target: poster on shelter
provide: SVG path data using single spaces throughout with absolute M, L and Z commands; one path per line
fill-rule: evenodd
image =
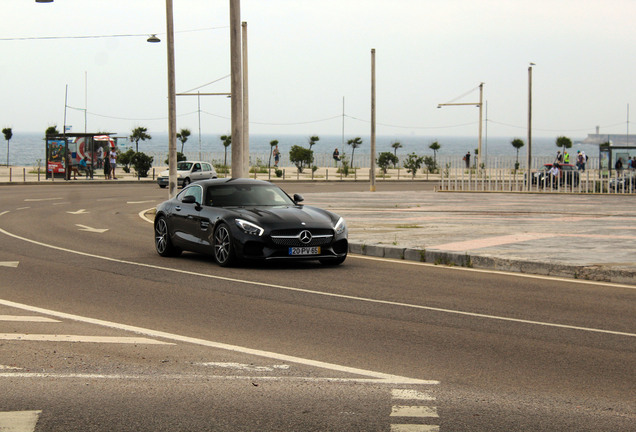
M 64 157 L 66 145 L 64 140 L 47 140 L 47 174 L 65 173 Z

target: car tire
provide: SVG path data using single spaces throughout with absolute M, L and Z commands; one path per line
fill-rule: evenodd
M 345 256 L 336 258 L 334 259 L 320 259 L 319 262 L 324 265 L 329 266 L 334 266 L 342 264 L 346 259 L 346 254 Z
M 178 256 L 181 252 L 181 250 L 173 245 L 170 239 L 169 231 L 167 221 L 164 216 L 161 216 L 156 219 L 154 226 L 155 228 L 155 245 L 157 253 L 161 256 L 166 257 Z
M 166 187 L 166 185 L 159 185 L 160 188 L 165 189 Z
M 184 188 L 190 184 L 191 182 L 189 178 L 185 178 L 183 181 L 182 188 Z
M 218 264 L 223 267 L 229 267 L 234 263 L 235 259 L 234 248 L 232 244 L 232 236 L 229 228 L 225 223 L 221 223 L 215 228 L 213 237 L 214 257 Z

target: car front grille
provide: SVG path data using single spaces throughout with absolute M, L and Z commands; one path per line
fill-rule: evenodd
M 319 229 L 314 230 L 306 229 L 299 230 L 281 230 L 272 232 L 270 236 L 274 244 L 289 247 L 309 247 L 325 245 L 331 243 L 333 236 L 333 230 Z M 307 233 L 311 233 L 311 240 L 307 242 Z M 305 242 L 301 240 L 305 238 Z

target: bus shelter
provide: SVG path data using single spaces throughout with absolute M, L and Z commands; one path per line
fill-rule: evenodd
M 620 159 L 623 165 L 623 169 L 627 169 L 627 162 L 629 158 L 636 159 L 636 146 L 615 146 L 607 143 L 599 145 L 599 172 L 601 177 L 612 177 L 617 174 L 615 172 L 614 174 L 616 162 Z
M 87 178 L 93 178 L 95 170 L 103 167 L 103 157 L 108 155 L 111 149 L 115 148 L 115 140 L 110 136 L 114 133 L 67 133 L 61 134 L 47 135 L 45 140 L 47 168 L 46 171 L 46 179 L 53 178 L 70 179 L 71 173 L 75 170 L 79 170 L 80 162 L 85 159 L 87 167 L 84 173 L 80 172 L 80 175 L 86 175 Z

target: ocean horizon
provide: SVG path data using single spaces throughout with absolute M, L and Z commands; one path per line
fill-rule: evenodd
M 473 156 L 478 146 L 478 138 L 474 136 L 445 136 L 383 135 L 376 137 L 376 154 L 383 152 L 393 152 L 392 143 L 398 142 L 403 146 L 397 149 L 397 154 L 401 161 L 409 154 L 415 153 L 419 156 L 433 156 L 433 151 L 428 146 L 436 140 L 441 146 L 437 153 L 437 157 L 449 157 L 462 156 L 469 151 Z M 44 135 L 37 133 L 14 133 L 9 146 L 9 164 L 15 166 L 36 166 L 39 160 L 43 165 L 45 158 L 45 148 Z M 266 164 L 270 149 L 270 141 L 278 140 L 283 162 L 288 158 L 289 151 L 293 145 L 308 147 L 309 135 L 294 135 L 252 134 L 250 138 L 249 149 L 253 162 L 261 158 Z M 223 162 L 225 150 L 218 134 L 202 134 L 200 140 L 198 134 L 193 133 L 184 146 L 184 153 L 191 159 L 200 157 L 211 162 Z M 344 136 L 344 146 L 342 135 L 317 135 L 321 138 L 313 147 L 317 162 L 326 161 L 330 162 L 331 155 L 335 148 L 339 149 L 340 154 L 346 154 L 350 159 L 353 149 L 345 143 L 356 136 L 348 135 Z M 527 137 L 518 136 L 514 137 L 482 137 L 482 150 L 484 158 L 496 157 L 515 158 L 517 153 L 511 142 L 514 138 L 520 138 L 525 142 Z M 154 166 L 162 166 L 168 150 L 168 134 L 151 134 L 153 139 L 139 142 L 139 150 L 155 157 Z M 556 145 L 556 137 L 532 137 L 532 157 L 553 157 L 559 149 Z M 591 157 L 598 157 L 598 145 L 581 143 L 582 139 L 571 138 L 574 146 L 568 151 L 574 155 L 579 149 Z M 362 162 L 365 158 L 358 159 L 358 155 L 370 155 L 370 137 L 357 135 L 362 138 L 363 144 L 355 150 L 355 166 L 366 166 Z M 0 164 L 7 165 L 7 141 L 2 139 L 0 146 Z M 136 147 L 134 143 L 126 140 L 123 145 L 119 144 L 121 151 Z M 527 144 L 519 150 L 519 160 L 526 160 Z M 232 148 L 228 148 L 227 152 L 229 164 Z M 177 151 L 181 151 L 181 142 L 177 140 Z

